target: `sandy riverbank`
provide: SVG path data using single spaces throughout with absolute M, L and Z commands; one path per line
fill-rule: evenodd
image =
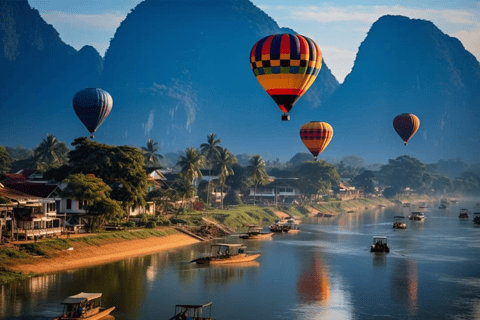
M 34 273 L 41 274 L 82 268 L 107 263 L 132 257 L 145 255 L 192 244 L 199 242 L 199 241 L 191 237 L 181 233 L 175 233 L 162 237 L 152 237 L 145 239 L 139 239 L 124 241 L 96 246 L 81 242 L 72 244 L 73 250 L 64 250 L 57 257 L 49 258 L 37 258 L 35 262 L 9 266 L 8 269 L 12 271 L 27 273 Z

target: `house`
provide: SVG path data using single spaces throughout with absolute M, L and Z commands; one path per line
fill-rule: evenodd
M 281 178 L 269 177 L 269 183 L 265 185 L 258 185 L 255 194 L 255 188 L 253 185 L 250 189 L 246 201 L 248 203 L 253 203 L 255 197 L 257 203 L 272 205 L 294 203 L 298 202 L 302 195 L 298 186 L 299 178 Z
M 36 186 L 26 186 L 22 183 L 8 186 L 0 183 L 0 197 L 9 201 L 0 205 L 0 214 L 1 224 L 4 230 L 2 233 L 4 237 L 8 237 L 16 239 L 32 239 L 45 237 L 49 237 L 61 234 L 63 230 L 62 219 L 57 217 L 55 208 L 56 204 L 55 199 L 50 199 L 30 194 L 42 191 L 46 194 L 55 196 L 55 189 L 48 188 L 44 188 L 40 185 Z M 29 193 L 23 191 L 29 191 Z
M 340 182 L 338 187 L 333 189 L 335 189 L 335 197 L 339 200 L 350 200 L 354 199 L 361 198 L 363 197 L 361 191 L 352 186 L 351 186 L 346 182 Z
M 139 215 L 145 214 L 146 215 L 155 215 L 155 202 L 153 201 L 148 201 L 150 202 L 146 202 L 144 207 L 140 206 L 138 206 L 134 209 L 132 208 L 128 208 L 128 213 L 127 211 L 128 217 L 135 217 Z

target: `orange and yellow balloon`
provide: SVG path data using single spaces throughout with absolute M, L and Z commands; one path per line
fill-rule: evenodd
M 420 121 L 418 117 L 412 114 L 404 113 L 395 117 L 393 123 L 394 128 L 398 134 L 404 142 L 405 147 L 408 142 L 418 130 L 420 125 Z
M 300 130 L 300 136 L 307 149 L 311 152 L 314 157 L 316 162 L 318 156 L 329 144 L 332 139 L 333 135 L 333 129 L 329 123 L 323 122 L 313 121 L 303 125 Z
M 296 34 L 275 34 L 266 37 L 258 41 L 253 47 L 250 54 L 250 59 L 251 67 L 257 79 L 266 92 L 271 96 L 283 113 L 282 120 L 289 120 L 289 112 L 293 106 L 298 100 L 309 88 L 313 83 L 317 76 L 321 68 L 322 62 L 322 54 L 317 44 L 312 40 L 304 36 Z

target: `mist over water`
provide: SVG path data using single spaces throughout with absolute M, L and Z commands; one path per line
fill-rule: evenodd
M 118 320 L 149 319 L 168 319 L 173 316 L 175 304 L 213 302 L 212 317 L 218 319 L 464 319 L 480 319 L 480 274 L 478 270 L 480 259 L 480 227 L 473 224 L 472 217 L 466 221 L 458 219 L 459 208 L 468 208 L 471 213 L 480 212 L 479 199 L 468 199 L 445 210 L 438 209 L 438 203 L 432 203 L 426 212 L 426 220 L 421 222 L 407 220 L 407 230 L 392 229 L 393 217 L 400 214 L 407 216 L 413 209 L 400 206 L 361 213 L 343 213 L 333 218 L 312 218 L 301 226 L 302 231 L 295 235 L 274 235 L 271 241 L 244 241 L 250 251 L 262 251 L 262 256 L 256 261 L 248 264 L 202 267 L 187 262 L 210 250 L 210 243 L 203 243 L 153 255 L 134 258 L 95 267 L 43 276 L 0 287 L 0 319 L 50 319 L 62 313 L 61 301 L 66 297 L 80 292 L 103 292 L 103 306 L 116 306 L 113 316 Z M 391 250 L 389 254 L 371 253 L 369 247 L 375 234 L 387 236 Z M 219 242 L 243 242 L 237 237 L 229 237 Z

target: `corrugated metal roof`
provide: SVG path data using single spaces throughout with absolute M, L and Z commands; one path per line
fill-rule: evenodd
M 85 301 L 88 301 L 99 298 L 102 296 L 102 293 L 86 293 L 82 292 L 76 295 L 72 296 L 71 296 L 65 299 L 62 303 L 65 304 L 78 304 Z

